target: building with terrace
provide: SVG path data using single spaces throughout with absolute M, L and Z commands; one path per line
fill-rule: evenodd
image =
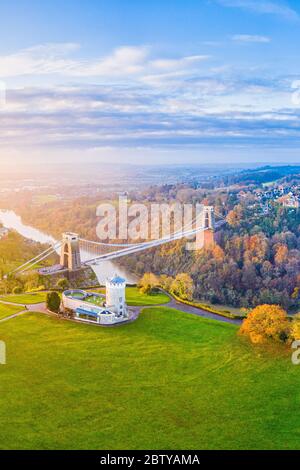
M 72 311 L 76 320 L 91 323 L 105 325 L 111 325 L 121 323 L 129 320 L 129 314 L 126 302 L 126 280 L 118 276 L 114 276 L 113 278 L 107 280 L 106 285 L 106 295 L 99 293 L 89 292 L 82 290 L 68 290 L 63 293 L 62 298 L 62 310 L 68 311 L 66 310 Z

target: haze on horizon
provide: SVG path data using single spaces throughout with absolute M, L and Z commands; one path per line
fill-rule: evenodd
M 139 164 L 224 163 L 295 163 L 299 161 L 300 149 L 300 70 L 298 45 L 300 37 L 300 6 L 296 0 L 168 0 L 162 1 L 115 0 L 63 1 L 13 0 L 0 6 L 0 166 L 70 162 L 98 162 Z

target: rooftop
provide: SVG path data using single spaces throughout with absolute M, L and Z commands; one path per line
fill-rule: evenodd
M 109 283 L 110 282 L 114 284 L 122 284 L 126 283 L 126 280 L 123 278 L 117 275 L 116 275 L 111 279 L 109 279 Z

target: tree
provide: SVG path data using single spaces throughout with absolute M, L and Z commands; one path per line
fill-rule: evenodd
M 287 261 L 288 257 L 288 247 L 285 245 L 279 245 L 276 250 L 275 261 L 276 265 L 282 266 Z
M 163 289 L 167 291 L 170 291 L 172 283 L 173 283 L 174 280 L 175 279 L 170 276 L 165 275 L 161 275 L 160 278 L 160 285 L 162 288 Z
M 280 307 L 276 305 L 260 305 L 253 310 L 244 321 L 240 329 L 240 334 L 248 336 L 253 343 L 262 343 L 269 339 L 277 341 L 287 341 L 291 330 L 289 321 L 287 317 L 287 313 Z
M 153 293 L 154 289 L 158 287 L 159 285 L 159 279 L 152 273 L 145 273 L 141 280 L 139 282 L 138 286 L 141 292 L 141 293 L 145 294 L 150 295 Z
M 180 299 L 185 300 L 192 300 L 193 298 L 194 286 L 192 278 L 186 273 L 181 273 L 176 276 L 176 277 L 171 286 L 171 293 L 172 293 L 180 298 Z
M 67 279 L 66 278 L 62 278 L 58 280 L 56 285 L 58 289 L 65 290 L 69 287 L 69 283 Z
M 230 226 L 234 227 L 238 227 L 243 219 L 243 208 L 241 204 L 235 206 L 235 208 L 228 213 L 227 217 L 227 221 Z
M 50 292 L 47 294 L 46 303 L 47 309 L 53 312 L 57 313 L 59 312 L 61 300 L 59 294 L 56 292 Z

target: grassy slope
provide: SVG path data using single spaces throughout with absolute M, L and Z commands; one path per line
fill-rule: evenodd
M 0 326 L 0 338 L 7 342 L 8 364 L 0 367 L 1 392 L 0 397 L 0 448 L 60 448 L 139 449 L 294 448 L 300 448 L 300 368 L 292 365 L 288 355 L 282 352 L 275 356 L 252 347 L 239 338 L 233 325 L 207 320 L 163 307 L 147 309 L 135 323 L 108 329 L 62 321 L 30 313 L 25 317 L 19 317 Z
M 126 290 L 126 298 L 128 305 L 133 306 L 145 306 L 145 305 L 149 306 L 162 304 L 166 304 L 170 301 L 169 297 L 165 294 L 161 292 L 150 295 L 142 294 L 137 287 L 128 287 Z
M 14 295 L 1 296 L 0 298 L 0 302 L 1 300 L 14 303 L 18 303 L 23 305 L 36 304 L 44 302 L 46 298 L 46 293 L 41 292 L 41 293 L 26 294 Z
M 151 295 L 142 294 L 137 287 L 126 287 L 126 301 L 129 306 L 147 306 L 167 304 L 170 300 L 168 296 L 161 292 Z M 91 291 L 98 292 L 105 294 L 105 287 L 100 289 L 90 289 Z
M 7 305 L 0 302 L 0 320 L 4 318 L 8 317 L 23 310 L 23 307 L 13 306 Z

